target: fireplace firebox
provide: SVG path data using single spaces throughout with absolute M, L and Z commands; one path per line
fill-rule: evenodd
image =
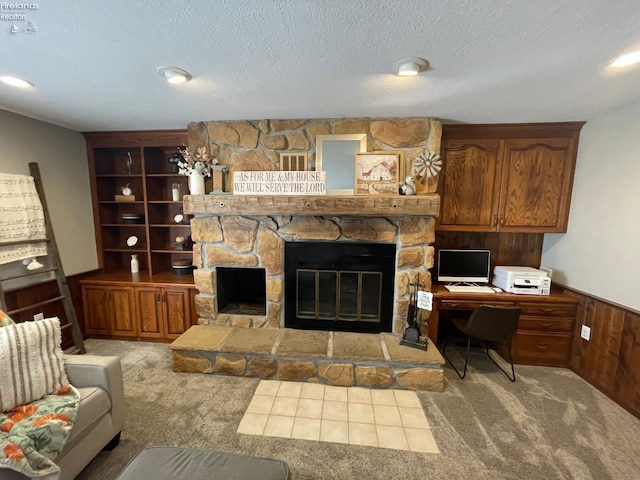
M 285 326 L 289 328 L 362 332 L 382 332 L 391 331 L 393 307 L 396 246 L 391 244 L 345 242 L 285 242 Z
M 262 268 L 248 268 L 216 267 L 217 285 L 218 312 L 241 315 L 265 315 L 266 311 L 266 281 L 265 270 Z

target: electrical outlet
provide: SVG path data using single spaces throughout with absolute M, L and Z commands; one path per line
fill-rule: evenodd
M 591 328 L 585 325 L 583 325 L 581 329 L 581 337 L 586 340 L 589 341 L 590 339 L 590 334 Z
M 44 315 L 41 311 L 40 313 L 34 314 L 33 319 L 34 317 L 34 321 L 44 320 Z

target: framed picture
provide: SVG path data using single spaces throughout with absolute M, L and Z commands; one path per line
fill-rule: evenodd
M 377 152 L 355 153 L 355 195 L 397 195 L 399 186 L 399 174 L 401 167 L 401 152 L 389 152 L 377 151 Z

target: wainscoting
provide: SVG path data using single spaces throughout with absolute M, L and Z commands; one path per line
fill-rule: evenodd
M 564 288 L 567 294 L 577 297 L 580 301 L 575 329 L 570 368 L 584 379 L 607 395 L 613 400 L 633 414 L 640 418 L 640 312 L 568 288 Z M 583 340 L 580 336 L 581 325 L 588 325 L 591 329 L 590 341 Z
M 53 298 L 59 295 L 58 287 L 54 278 L 51 281 L 32 286 L 28 286 L 10 291 L 5 291 L 5 296 L 7 303 L 7 310 L 11 310 Z M 67 282 L 76 314 L 83 337 L 86 338 L 84 323 L 84 312 L 81 291 L 79 283 L 82 279 L 96 275 L 99 271 L 95 270 L 67 276 Z M 33 319 L 33 315 L 40 312 L 44 313 L 46 317 L 58 316 L 63 325 L 68 322 L 63 304 L 59 302 L 54 302 L 39 308 L 33 308 L 11 316 L 18 322 Z M 66 348 L 74 345 L 70 329 L 62 331 L 62 347 Z

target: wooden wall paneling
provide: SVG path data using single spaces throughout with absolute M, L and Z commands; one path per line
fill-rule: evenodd
M 27 286 L 11 291 L 5 292 L 8 310 L 12 310 L 56 297 L 60 295 L 56 281 L 53 279 L 45 282 Z M 95 275 L 97 271 L 91 271 L 66 277 L 71 301 L 74 307 L 82 334 L 86 335 L 82 294 L 79 281 L 90 276 Z M 34 314 L 42 312 L 47 317 L 58 316 L 62 326 L 68 323 L 63 304 L 59 301 L 42 306 L 34 308 L 12 315 L 15 321 L 23 321 L 32 320 Z M 74 344 L 70 328 L 62 331 L 62 345 L 64 349 L 70 347 Z
M 513 265 L 530 266 L 536 268 L 540 265 L 543 238 L 543 234 L 501 233 L 494 234 L 498 240 L 498 248 L 496 254 L 495 265 Z
M 588 298 L 571 291 L 564 292 L 579 299 L 577 315 L 574 333 L 574 341 L 572 349 L 572 356 L 570 362 L 570 367 L 577 373 L 586 372 L 586 362 L 588 358 L 588 353 L 589 343 L 582 341 L 580 337 L 582 324 L 592 328 L 591 320 L 594 316 L 588 312 L 589 308 L 593 308 L 593 304 L 588 302 Z
M 622 399 L 622 402 L 630 409 L 640 413 L 640 314 L 634 314 L 630 312 L 625 312 L 624 324 L 620 346 L 620 352 L 614 392 L 615 396 Z
M 446 231 L 436 231 L 435 247 L 436 251 L 436 262 L 433 272 L 437 272 L 437 251 L 442 248 L 477 249 L 487 249 L 491 251 L 491 261 L 492 267 L 499 265 L 516 265 L 531 266 L 537 268 L 540 264 L 543 238 L 543 234 L 537 233 L 509 233 Z
M 620 351 L 620 346 L 624 315 L 612 306 L 597 302 L 594 309 L 595 319 L 591 332 L 590 349 L 587 367 L 593 382 L 608 391 L 613 391 L 616 373 L 618 366 L 618 355 Z
M 566 293 L 580 299 L 574 337 L 570 368 L 583 378 L 636 416 L 640 417 L 640 313 L 598 298 L 566 288 Z M 591 327 L 591 336 L 589 341 L 582 339 L 580 333 L 582 325 Z

